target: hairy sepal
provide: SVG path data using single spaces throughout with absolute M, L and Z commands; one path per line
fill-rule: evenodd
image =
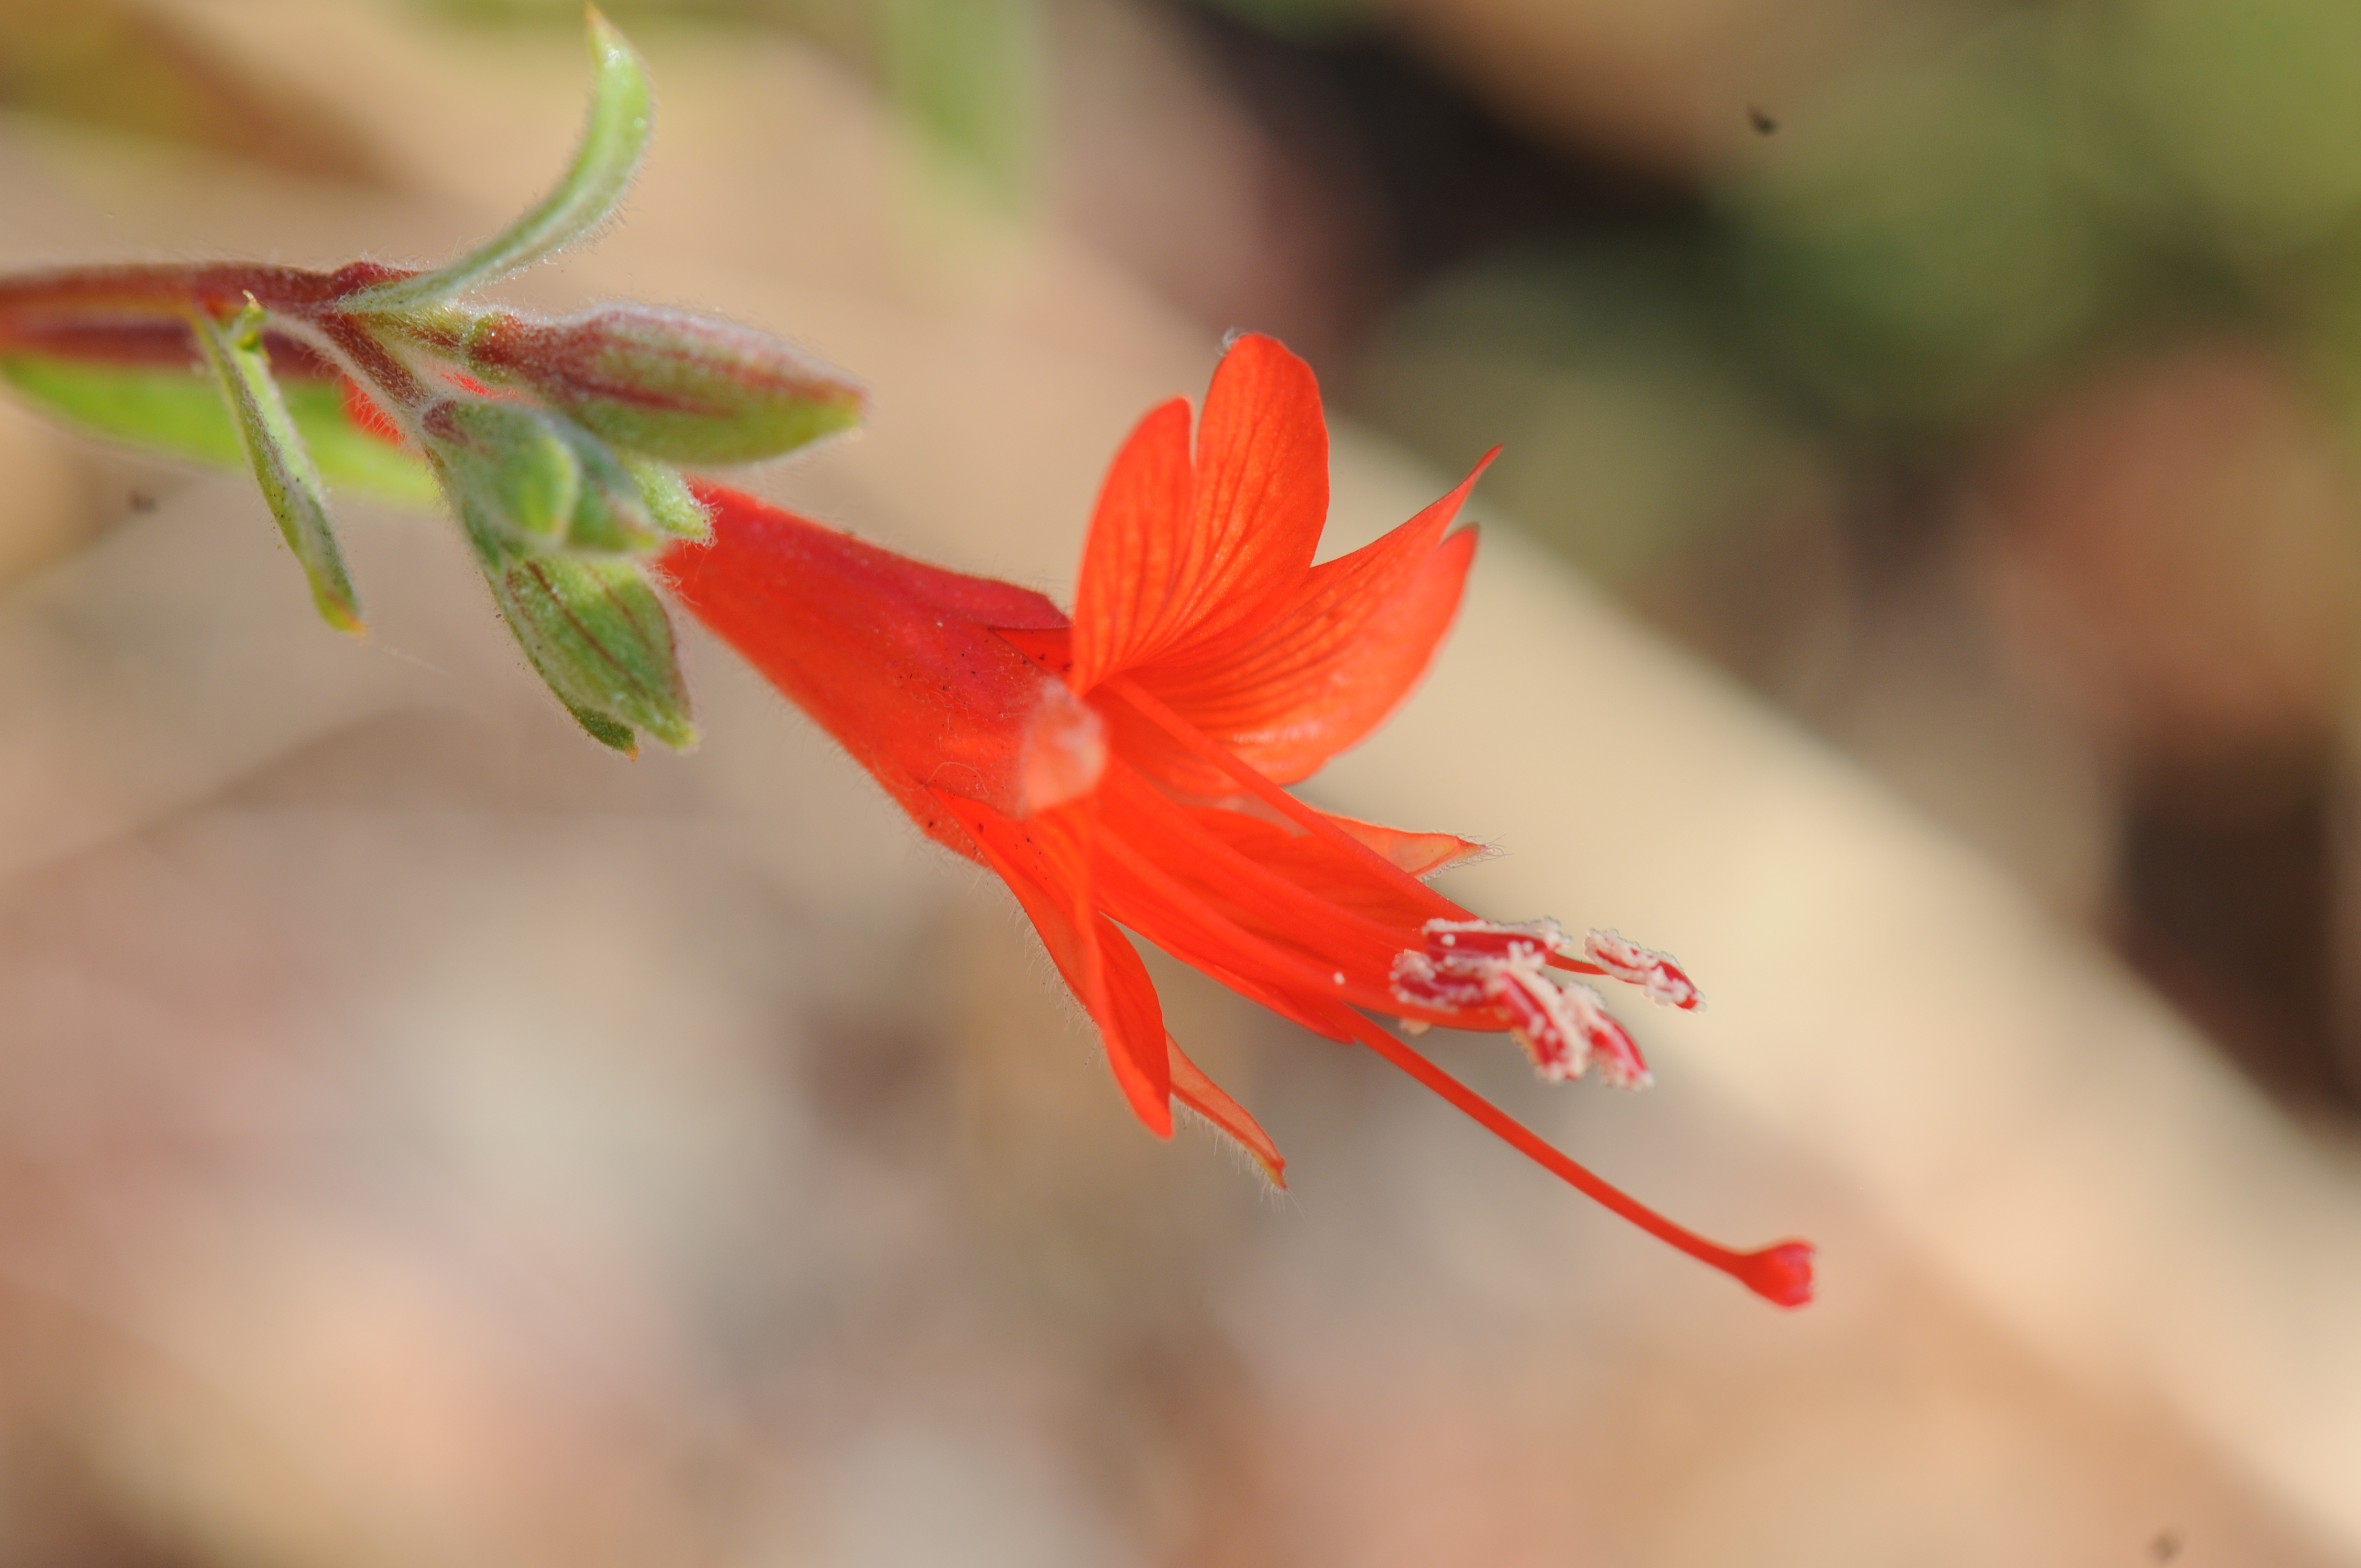
M 649 516 L 641 482 L 616 455 L 591 434 L 561 416 L 528 405 L 468 399 L 446 400 L 429 409 L 420 421 L 427 449 L 450 501 L 480 549 L 496 553 L 566 550 L 596 554 L 647 554 L 667 537 Z
M 502 614 L 533 667 L 592 739 L 628 754 L 635 751 L 637 733 L 644 732 L 676 751 L 690 748 L 697 739 L 668 615 L 636 561 L 543 554 L 486 564 L 486 577 Z

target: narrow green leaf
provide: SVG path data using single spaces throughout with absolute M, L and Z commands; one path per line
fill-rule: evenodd
M 197 368 L 71 360 L 46 355 L 13 354 L 0 357 L 0 378 L 60 420 L 94 434 L 159 455 L 220 466 L 241 466 L 246 462 L 236 422 L 213 377 Z M 315 379 L 281 381 L 280 393 L 322 476 L 334 488 L 421 510 L 436 509 L 441 498 L 433 476 L 419 455 L 357 429 L 347 418 L 338 385 Z
M 288 543 L 308 576 L 316 608 L 330 625 L 350 632 L 361 630 L 357 602 L 335 537 L 323 482 L 271 374 L 259 334 L 265 313 L 252 303 L 232 322 L 225 324 L 200 312 L 192 319 L 198 341 L 217 376 L 257 481 Z
M 489 283 L 523 269 L 588 235 L 605 222 L 620 203 L 651 138 L 652 92 L 643 64 L 619 31 L 593 8 L 588 17 L 596 75 L 590 112 L 572 166 L 548 195 L 511 226 L 468 255 L 440 269 L 362 291 L 341 302 L 346 311 L 385 315 L 410 312 Z

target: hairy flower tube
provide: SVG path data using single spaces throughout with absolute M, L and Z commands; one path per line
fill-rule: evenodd
M 1697 1237 L 1615 1189 L 1462 1085 L 1378 1020 L 1510 1033 L 1545 1079 L 1574 1079 L 1594 1064 L 1609 1082 L 1637 1088 L 1648 1076 L 1639 1049 L 1588 985 L 1561 974 L 1614 978 L 1675 1009 L 1698 1006 L 1699 992 L 1673 959 L 1604 931 L 1573 942 L 1551 921 L 1505 925 L 1479 918 L 1421 880 L 1479 850 L 1459 837 L 1381 827 L 1312 809 L 1284 789 L 1373 730 L 1420 679 L 1456 611 L 1477 533 L 1451 526 L 1477 475 L 1373 544 L 1314 565 L 1327 505 L 1327 434 L 1312 372 L 1273 339 L 1239 338 L 1216 370 L 1191 446 L 1190 406 L 1177 398 L 1148 413 L 1116 456 L 1092 519 L 1071 618 L 1033 590 L 917 563 L 736 492 L 699 487 L 714 521 L 709 543 L 681 543 L 660 559 L 677 598 L 840 742 L 931 838 L 1004 878 L 1099 1030 L 1122 1092 L 1150 1132 L 1169 1136 L 1175 1099 L 1244 1145 L 1275 1182 L 1284 1164 L 1269 1136 L 1173 1042 L 1130 932 L 1323 1036 L 1366 1045 L 1552 1172 L 1628 1220 L 1783 1306 L 1811 1299 L 1812 1247 L 1794 1241 L 1742 1254 Z

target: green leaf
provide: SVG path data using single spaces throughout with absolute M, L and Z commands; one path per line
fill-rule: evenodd
M 418 510 L 434 510 L 440 496 L 428 466 L 414 451 L 357 428 L 346 414 L 342 389 L 334 383 L 297 382 L 283 385 L 282 391 L 322 472 L 333 488 L 351 490 Z
M 350 632 L 361 630 L 357 601 L 334 533 L 323 481 L 272 377 L 260 335 L 265 313 L 249 300 L 248 307 L 229 323 L 220 323 L 200 311 L 192 319 L 197 340 L 217 377 L 256 479 L 289 545 L 307 575 L 318 612 L 333 626 Z
M 646 148 L 651 134 L 652 92 L 643 64 L 619 31 L 593 8 L 588 21 L 596 75 L 590 113 L 572 166 L 546 197 L 511 226 L 468 255 L 438 269 L 364 290 L 341 302 L 343 309 L 358 313 L 385 314 L 407 313 L 489 283 L 532 265 L 591 233 L 608 219 L 619 203 Z
M 0 378 L 56 416 L 92 433 L 161 455 L 221 466 L 241 466 L 245 460 L 236 426 L 213 378 L 200 372 L 166 366 L 113 364 L 27 354 L 0 356 Z M 280 383 L 282 398 L 323 476 L 332 487 L 421 510 L 436 508 L 440 495 L 428 467 L 415 454 L 356 429 L 345 413 L 341 390 L 334 382 L 292 380 Z

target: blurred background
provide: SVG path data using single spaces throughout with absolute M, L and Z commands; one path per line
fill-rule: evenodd
M 355 553 L 383 618 L 365 655 L 309 627 L 249 489 L 86 444 L 0 409 L 0 707 L 17 752 L 0 771 L 0 1565 L 636 1563 L 911 1564 L 2335 1563 L 2361 1549 L 2256 1456 L 2149 1386 L 2061 1359 L 1896 1240 L 1872 1180 L 1729 1097 L 1570 1102 L 1544 1128 L 1738 1242 L 1806 1228 L 1846 1260 L 1836 1300 L 1784 1320 L 1652 1253 L 1480 1146 L 1437 1107 L 1215 990 L 1168 973 L 1175 1029 L 1295 1158 L 1296 1191 L 1268 1201 L 1208 1142 L 1137 1137 L 996 890 L 919 846 L 816 737 L 699 643 L 705 752 L 616 766 L 570 733 L 505 660 L 456 550 L 360 508 Z M 780 494 L 973 569 L 1063 572 L 1105 453 L 1149 400 L 1199 389 L 1223 331 L 1271 331 L 1307 356 L 1374 467 L 1447 477 L 1503 443 L 1477 506 L 1576 569 L 1688 674 L 1740 689 L 1841 755 L 2012 884 L 2029 921 L 2103 975 L 2125 965 L 2202 1041 L 2208 1095 L 2350 1179 L 2361 1095 L 2361 843 L 2355 842 L 2356 435 L 2361 435 L 2361 6 L 2332 0 L 613 0 L 655 71 L 664 119 L 629 225 L 580 269 L 518 286 L 549 309 L 611 292 L 719 305 L 814 344 L 878 389 L 874 438 L 772 481 Z M 572 0 L 0 0 L 0 256 L 11 265 L 121 254 L 435 255 L 495 226 L 559 166 L 582 82 Z M 1515 1060 L 1454 1061 L 1530 1113 Z M 1600 695 L 1573 668 L 1521 675 L 1555 700 Z

